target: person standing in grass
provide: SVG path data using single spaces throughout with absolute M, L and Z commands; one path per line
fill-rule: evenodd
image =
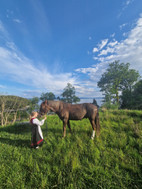
M 39 146 L 42 146 L 43 142 L 43 136 L 42 132 L 41 127 L 44 123 L 44 121 L 45 121 L 47 117 L 46 116 L 43 120 L 39 121 L 37 117 L 38 117 L 38 112 L 32 112 L 30 118 L 30 122 L 32 126 L 32 130 L 31 143 L 31 147 L 35 148 L 39 148 Z

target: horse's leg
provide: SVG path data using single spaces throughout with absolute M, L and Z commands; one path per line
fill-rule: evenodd
M 69 119 L 67 125 L 68 123 L 68 127 L 70 131 L 71 134 L 72 132 L 70 124 L 70 122 Z
M 95 119 L 96 129 L 96 133 L 98 137 L 100 133 L 100 129 L 99 116 L 99 112 L 97 112 Z
M 67 136 L 66 135 L 66 128 L 67 122 L 68 122 L 66 118 L 64 118 L 63 123 L 63 137 Z
M 92 126 L 93 131 L 92 134 L 91 139 L 93 140 L 95 136 L 95 129 L 96 131 L 95 121 L 92 119 L 90 119 L 90 122 Z

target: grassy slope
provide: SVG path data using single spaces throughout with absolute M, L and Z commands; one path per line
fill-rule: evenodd
M 29 125 L 17 125 L 0 128 L 0 188 L 19 188 L 29 189 L 32 188 L 64 188 L 81 189 L 86 188 L 90 189 L 99 188 L 116 188 L 141 188 L 142 184 L 142 111 L 113 111 L 109 112 L 107 111 L 103 113 L 100 113 L 101 135 L 93 141 L 90 138 L 92 131 L 90 123 L 87 119 L 80 121 L 71 121 L 73 135 L 69 134 L 67 127 L 67 137 L 64 139 L 61 138 L 62 134 L 62 123 L 57 116 L 48 116 L 46 129 L 46 123 L 42 128 L 44 136 L 47 143 L 43 145 L 43 147 L 37 150 L 31 149 L 29 147 L 31 134 Z

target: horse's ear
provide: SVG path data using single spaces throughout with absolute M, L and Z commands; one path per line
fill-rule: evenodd
M 47 104 L 47 100 L 45 100 L 45 104 Z

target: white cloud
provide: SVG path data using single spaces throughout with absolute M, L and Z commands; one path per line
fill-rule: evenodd
M 22 54 L 18 49 L 14 43 L 10 40 L 8 32 L 6 31 L 4 26 L 2 22 L 0 20 L 0 40 L 4 41 L 3 45 L 0 45 L 0 76 L 2 79 L 6 78 L 10 80 L 11 82 L 15 82 L 26 85 L 29 89 L 29 87 L 34 88 L 41 91 L 42 92 L 43 90 L 50 91 L 58 95 L 62 93 L 60 92 L 66 87 L 67 83 L 69 83 L 74 84 L 79 82 L 76 81 L 76 77 L 71 74 L 73 73 L 69 73 L 51 74 L 51 72 L 45 68 L 42 68 L 42 62 L 40 68 L 35 65 L 37 64 L 30 59 Z M 2 85 L 0 85 L 0 88 L 2 88 Z
M 81 72 L 85 74 L 90 72 L 95 73 L 97 71 L 97 67 L 95 68 L 90 68 L 92 67 L 88 68 L 81 68 L 74 70 L 77 72 Z
M 101 42 L 97 45 L 98 46 L 93 48 L 93 53 L 95 53 L 99 51 L 105 47 L 108 42 L 108 39 L 103 39 L 105 40 L 101 40 Z
M 108 42 L 108 46 L 114 47 L 114 46 L 119 42 L 115 40 L 109 43 Z
M 38 31 L 38 35 L 41 35 L 42 37 L 43 33 L 47 36 L 50 36 L 51 34 L 51 29 L 49 21 L 47 15 L 47 11 L 45 7 L 43 5 L 41 1 L 39 1 L 31 0 L 30 2 L 32 6 L 32 9 L 35 20 L 34 20 L 36 24 L 37 28 L 36 26 L 36 31 Z
M 134 0 L 125 0 L 127 1 L 123 1 L 122 9 L 121 10 L 119 14 L 118 15 L 118 19 L 120 17 L 125 10 Z
M 137 21 L 134 28 L 128 33 L 127 38 L 119 42 L 115 41 L 114 45 L 113 43 L 109 43 L 106 49 L 102 50 L 100 54 L 97 56 L 100 56 L 104 59 L 100 60 L 99 58 L 100 62 L 104 62 L 105 65 L 108 60 L 111 62 L 116 61 L 114 60 L 119 60 L 122 62 L 129 62 L 131 65 L 131 67 L 139 71 L 140 74 L 142 74 L 142 52 L 142 18 L 140 15 L 140 17 Z M 111 45 L 109 44 L 113 44 L 111 49 L 109 46 Z M 110 53 L 109 55 L 104 57 L 104 55 L 108 55 L 106 54 Z
M 23 22 L 19 19 L 15 19 L 17 18 L 13 19 L 13 21 L 20 24 L 21 23 Z
M 95 94 L 98 94 L 96 90 L 94 89 L 94 85 L 91 85 L 91 82 L 87 82 L 85 81 L 81 86 L 80 84 L 79 77 L 76 75 L 71 74 L 73 73 L 60 73 L 58 74 L 54 73 L 51 74 L 50 70 L 44 67 L 44 69 L 42 62 L 40 67 L 36 66 L 36 63 L 34 62 L 30 59 L 22 54 L 18 49 L 15 44 L 11 41 L 7 31 L 5 29 L 2 23 L 0 22 L 1 35 L 5 41 L 5 45 L 1 45 L 0 48 L 0 77 L 4 79 L 4 78 L 8 78 L 11 82 L 15 82 L 27 86 L 27 89 L 22 87 L 19 89 L 14 86 L 9 88 L 5 88 L 6 92 L 10 92 L 10 94 L 15 94 L 17 93 L 25 97 L 30 97 L 37 96 L 41 95 L 42 92 L 52 91 L 56 96 L 60 95 L 65 87 L 66 87 L 67 83 L 71 83 L 76 89 L 76 94 L 80 97 L 85 97 L 87 96 L 92 98 L 92 93 L 94 98 Z M 85 72 L 83 73 L 91 72 L 96 73 L 97 69 L 98 68 L 88 68 L 88 70 L 78 70 L 78 72 L 83 71 Z M 5 37 L 4 33 L 6 33 L 7 37 Z M 1 84 L 0 88 L 2 88 Z M 28 89 L 31 88 L 31 90 Z
M 5 31 L 4 27 L 1 21 L 0 22 L 0 31 L 3 32 Z
M 106 45 L 108 41 L 108 39 L 104 39 L 104 41 L 103 39 L 99 45 L 98 44 L 99 50 L 103 49 Z
M 102 40 L 100 44 L 97 46 L 100 48 L 95 48 L 97 47 L 93 48 L 93 52 L 96 53 L 94 52 L 99 52 L 100 50 L 100 52 L 98 56 L 107 55 L 109 53 L 113 53 L 114 52 L 114 48 L 118 43 L 118 41 L 114 40 L 108 43 L 108 39 L 104 39 L 106 40 Z M 96 59 L 97 61 L 98 58 L 97 57 L 93 57 L 94 61 Z M 102 49 L 106 46 L 107 44 L 107 48 L 106 49 Z
M 94 47 L 96 48 L 93 48 L 93 53 L 100 51 L 97 49 L 99 48 Z
M 127 37 L 119 42 L 115 40 L 111 41 L 107 44 L 106 48 L 101 51 L 92 58 L 99 63 L 91 67 L 87 68 L 80 68 L 76 70 L 79 74 L 80 73 L 86 74 L 91 81 L 93 83 L 97 83 L 101 77 L 101 76 L 106 70 L 108 66 L 108 64 L 113 62 L 116 60 L 120 60 L 120 62 L 124 62 L 125 63 L 129 62 L 130 64 L 130 68 L 132 68 L 138 71 L 142 76 L 142 15 L 140 15 L 140 17 L 135 24 L 135 25 L 131 31 L 129 31 Z
M 83 81 L 83 83 L 81 83 L 76 86 L 75 85 L 77 97 L 78 96 L 81 98 L 90 98 L 91 102 L 93 98 L 98 97 L 102 97 L 102 94 L 99 90 L 96 85 L 98 84 L 95 84 L 88 80 L 89 81 Z
M 7 47 L 12 50 L 16 51 L 17 49 L 14 43 L 12 42 L 8 42 L 7 40 L 6 45 Z
M 109 36 L 113 38 L 115 35 L 115 33 L 114 33 Z
M 13 80 L 19 83 L 25 84 L 36 88 L 41 88 L 53 91 L 54 92 L 61 90 L 66 86 L 67 82 L 74 84 L 75 80 L 71 73 L 66 73 L 56 74 L 52 75 L 48 70 L 44 69 L 40 69 L 34 66 L 33 62 L 29 59 L 17 51 L 10 50 L 3 47 L 0 47 L 0 72 L 2 77 L 8 77 Z
M 132 0 L 127 0 L 126 3 L 127 6 L 134 1 Z
M 120 30 L 121 30 L 128 24 L 125 23 L 119 26 Z
M 7 87 L 3 86 L 5 85 L 0 85 L 0 89 L 1 87 L 2 89 Z
M 2 38 L 6 39 L 7 41 L 8 37 L 8 33 L 5 28 L 2 22 L 1 21 L 0 19 L 0 38 Z M 2 36 L 3 37 L 1 37 L 1 36 Z
M 97 56 L 106 55 L 109 53 L 113 53 L 114 52 L 114 48 L 107 47 L 107 49 L 101 51 L 99 55 Z

